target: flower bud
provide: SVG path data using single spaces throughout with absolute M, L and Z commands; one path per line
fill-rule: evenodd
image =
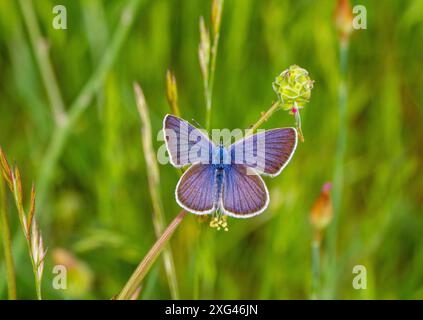
M 326 182 L 323 187 L 321 193 L 314 203 L 311 210 L 310 219 L 312 225 L 318 230 L 322 230 L 326 228 L 329 224 L 331 222 L 333 213 L 332 204 L 330 193 L 330 190 L 332 185 L 330 182 Z
M 93 273 L 90 267 L 83 261 L 78 258 L 72 253 L 62 248 L 55 248 L 52 255 L 53 259 L 53 263 L 57 266 L 61 266 L 65 268 L 66 272 L 66 282 L 61 284 L 66 284 L 66 294 L 68 297 L 73 299 L 85 297 L 88 295 L 92 288 L 94 277 Z
M 273 88 L 279 99 L 282 107 L 284 110 L 288 110 L 292 112 L 293 108 L 297 110 L 303 108 L 310 99 L 314 81 L 309 76 L 307 70 L 304 69 L 296 65 L 292 65 L 278 76 L 273 83 Z
M 349 37 L 353 30 L 352 22 L 353 20 L 352 10 L 351 5 L 349 0 L 338 0 L 335 9 L 334 15 L 335 25 L 339 35 L 341 41 L 346 42 L 348 41 Z

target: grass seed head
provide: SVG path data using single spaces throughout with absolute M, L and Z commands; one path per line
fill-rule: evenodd
M 177 85 L 175 76 L 172 72 L 171 70 L 168 70 L 166 74 L 166 81 L 167 87 L 166 94 L 168 102 L 171 108 L 173 114 L 179 117 L 180 113 L 178 103 L 178 96 Z
M 0 148 L 0 157 L 1 171 L 3 175 L 3 176 L 7 183 L 10 190 L 13 190 L 13 176 L 12 171 L 5 155 L 1 147 Z
M 211 21 L 213 29 L 214 36 L 216 36 L 220 31 L 221 19 L 223 4 L 223 0 L 213 0 L 212 4 L 211 17 Z
M 208 30 L 206 27 L 205 22 L 203 17 L 200 17 L 200 24 L 199 22 L 200 30 L 200 35 L 199 54 L 199 58 L 201 71 L 204 79 L 208 79 L 209 77 L 210 52 L 210 35 Z

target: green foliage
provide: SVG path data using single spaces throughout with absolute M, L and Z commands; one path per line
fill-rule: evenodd
M 315 82 L 310 101 L 302 112 L 302 130 L 307 140 L 299 145 L 292 161 L 280 176 L 265 180 L 269 187 L 271 202 L 268 210 L 258 217 L 246 220 L 228 219 L 229 232 L 218 232 L 192 214 L 186 217 L 170 241 L 181 298 L 268 298 L 273 299 L 310 298 L 312 270 L 311 247 L 313 235 L 309 220 L 310 209 L 324 182 L 333 179 L 338 132 L 339 44 L 333 20 L 334 1 L 231 0 L 224 3 L 213 91 L 211 128 L 246 128 L 253 124 L 275 99 L 271 84 L 279 73 L 294 63 L 305 68 Z M 140 124 L 132 88 L 133 82 L 140 83 L 148 101 L 155 150 L 162 146 L 154 137 L 161 128 L 163 117 L 170 110 L 166 100 L 166 72 L 170 67 L 177 80 L 179 110 L 185 119 L 193 119 L 206 126 L 206 108 L 198 54 L 200 16 L 210 17 L 210 3 L 206 1 L 149 0 L 135 8 L 136 19 L 117 53 L 113 66 L 105 69 L 106 73 L 88 104 L 70 130 L 57 164 L 49 173 L 52 179 L 41 208 L 36 214 L 48 250 L 44 269 L 43 298 L 110 298 L 119 292 L 135 268 L 156 240 L 147 171 L 140 136 Z M 390 0 L 381 5 L 376 1 L 362 1 L 367 8 L 368 30 L 354 30 L 350 39 L 346 80 L 348 96 L 346 113 L 347 135 L 342 196 L 337 230 L 335 290 L 337 298 L 423 298 L 423 227 L 422 126 L 423 100 L 422 53 L 423 21 L 420 0 L 406 2 Z M 19 164 L 24 188 L 39 181 L 45 154 L 55 129 L 55 120 L 20 7 L 14 0 L 0 1 L 0 144 L 10 160 Z M 33 3 L 41 34 L 46 37 L 52 64 L 66 109 L 70 108 L 110 47 L 123 10 L 128 1 L 61 1 L 67 8 L 68 30 L 52 29 L 54 0 L 42 0 Z M 20 233 L 13 205 L 8 205 L 17 279 L 17 298 L 35 298 L 30 262 L 19 242 Z M 83 285 L 70 291 L 52 289 L 54 250 L 64 250 L 79 261 L 72 273 Z M 170 165 L 160 167 L 160 185 L 166 225 L 181 211 L 174 199 L 174 191 L 179 175 Z M 158 259 L 148 275 L 139 298 L 171 298 L 162 259 Z M 360 264 L 367 266 L 368 290 L 354 290 L 352 267 Z M 294 126 L 294 117 L 285 112 L 277 112 L 261 128 Z M 4 251 L 0 255 L 0 298 L 7 298 Z M 323 239 L 321 272 L 324 276 L 329 252 Z M 322 291 L 329 279 L 322 277 Z

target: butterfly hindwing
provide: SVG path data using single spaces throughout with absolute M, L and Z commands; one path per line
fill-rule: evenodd
M 248 137 L 233 144 L 228 148 L 231 156 L 231 163 L 243 164 L 255 169 L 258 173 L 273 176 L 278 175 L 288 163 L 292 157 L 297 145 L 297 133 L 295 128 L 279 128 L 265 131 Z
M 208 138 L 206 135 L 186 121 L 173 115 L 168 115 L 165 116 L 163 123 L 163 127 L 167 149 L 170 157 L 170 162 L 176 167 L 181 167 L 185 165 L 201 162 L 202 163 L 211 163 L 211 159 L 214 147 L 213 143 Z
M 223 183 L 221 199 L 221 210 L 227 215 L 239 218 L 246 218 L 254 216 L 262 212 L 267 208 L 269 201 L 269 196 L 267 188 L 261 177 L 252 169 L 244 165 L 233 164 L 229 166 L 224 170 L 223 179 Z
M 193 164 L 181 177 L 176 188 L 176 200 L 180 206 L 189 211 L 198 214 L 207 214 L 216 210 L 215 203 L 216 205 L 216 173 L 212 165 L 199 164 Z

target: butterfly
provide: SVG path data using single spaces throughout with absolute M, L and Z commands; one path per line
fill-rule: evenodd
M 262 213 L 267 207 L 269 203 L 269 193 L 265 183 L 259 174 L 266 175 L 273 177 L 279 175 L 290 161 L 297 146 L 297 132 L 295 128 L 284 128 L 272 129 L 249 136 L 237 141 L 226 148 L 221 141 L 219 145 L 214 144 L 206 134 L 181 118 L 168 114 L 163 121 L 163 130 L 170 163 L 177 168 L 191 165 L 183 174 L 176 186 L 175 195 L 177 203 L 187 211 L 200 215 L 212 213 L 219 209 L 224 214 L 238 218 L 248 218 Z

